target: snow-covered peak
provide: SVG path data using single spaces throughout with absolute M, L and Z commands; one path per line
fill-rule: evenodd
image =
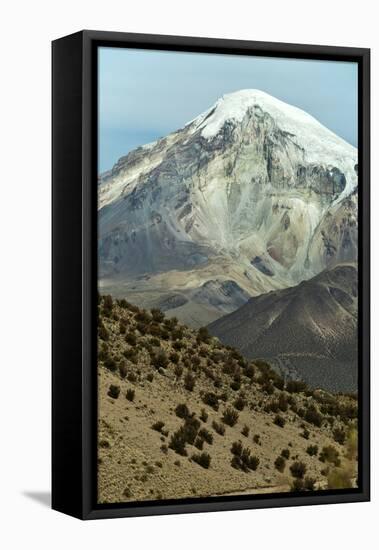
M 227 121 L 238 123 L 243 120 L 249 109 L 257 108 L 271 116 L 279 129 L 292 135 L 291 138 L 298 146 L 304 150 L 307 162 L 335 166 L 343 171 L 347 177 L 347 183 L 346 188 L 341 199 L 353 191 L 357 183 L 356 173 L 354 167 L 357 162 L 357 149 L 324 126 L 315 118 L 299 108 L 284 102 L 260 90 L 254 89 L 244 89 L 223 96 L 209 109 L 189 123 L 195 132 L 200 131 L 202 136 L 207 139 L 211 139 L 217 135 Z

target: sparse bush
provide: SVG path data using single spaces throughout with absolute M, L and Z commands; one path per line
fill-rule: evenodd
M 318 427 L 321 427 L 323 419 L 323 417 L 314 405 L 311 405 L 306 411 L 304 418 L 306 421 Z
M 288 400 L 286 394 L 282 392 L 279 396 L 278 401 L 278 405 L 279 409 L 283 412 L 286 412 L 288 409 Z
M 171 335 L 173 340 L 178 341 L 178 340 L 182 340 L 183 336 L 184 336 L 184 332 L 182 328 L 176 328 L 176 329 L 172 331 L 172 335 Z
M 157 421 L 151 426 L 151 430 L 152 429 L 158 432 L 162 433 L 162 428 L 164 427 L 165 423 L 162 421 Z
M 281 451 L 281 455 L 284 459 L 288 460 L 290 456 L 290 452 L 289 449 L 284 449 Z
M 146 377 L 146 379 L 150 382 L 152 382 L 154 378 L 154 377 L 153 373 L 148 373 Z
M 304 392 L 307 388 L 307 386 L 305 382 L 298 380 L 292 380 L 287 382 L 286 387 L 286 391 L 290 393 L 299 393 Z
M 198 433 L 199 438 L 200 437 L 210 445 L 213 443 L 213 436 L 211 432 L 204 428 L 201 428 Z
M 219 406 L 218 398 L 217 395 L 212 392 L 206 392 L 202 397 L 204 404 L 208 405 L 214 409 L 216 411 L 218 410 Z
M 120 387 L 117 385 L 115 385 L 111 384 L 108 391 L 108 396 L 114 399 L 116 399 L 119 397 L 120 391 Z
M 200 417 L 201 421 L 205 423 L 206 423 L 208 418 L 208 414 L 204 408 L 201 409 Z
M 294 478 L 303 479 L 304 476 L 306 471 L 306 466 L 304 462 L 298 461 L 294 461 L 290 467 L 290 471 L 292 475 Z
M 310 456 L 316 456 L 318 453 L 318 446 L 316 445 L 309 445 L 306 450 L 307 454 Z
M 135 334 L 133 333 L 135 332 L 129 332 L 125 334 L 125 340 L 129 345 L 134 346 L 137 344 L 137 339 Z
M 314 491 L 315 489 L 315 485 L 316 481 L 315 479 L 310 477 L 306 477 L 304 480 L 304 489 L 308 491 Z
M 187 456 L 186 445 L 186 441 L 183 430 L 180 428 L 179 430 L 173 433 L 170 439 L 169 445 L 169 449 L 170 448 L 173 450 L 178 454 L 183 456 Z
M 193 391 L 195 384 L 196 380 L 195 380 L 194 376 L 191 375 L 191 373 L 187 373 L 184 379 L 184 385 L 185 389 L 191 392 Z
M 328 472 L 327 478 L 328 484 L 328 489 L 339 489 L 352 488 L 351 473 L 348 469 L 336 468 Z
M 212 422 L 212 427 L 215 431 L 218 434 L 222 436 L 225 434 L 225 429 L 224 425 L 215 421 Z
M 174 350 L 178 351 L 182 350 L 185 346 L 186 345 L 182 342 L 178 340 L 176 341 L 174 341 L 172 345 L 173 349 L 176 349 Z
M 307 440 L 309 439 L 310 433 L 308 429 L 304 428 L 302 432 L 300 433 L 301 437 L 302 437 Z
M 197 334 L 197 341 L 199 342 L 208 343 L 211 337 L 206 327 L 200 327 Z
M 117 364 L 114 358 L 112 357 L 107 357 L 104 362 L 104 366 L 109 370 L 114 373 L 117 369 Z
M 178 353 L 174 352 L 171 352 L 169 356 L 169 359 L 172 363 L 177 364 L 178 364 L 180 358 Z
M 109 339 L 109 332 L 103 324 L 99 327 L 98 331 L 98 335 L 100 339 L 104 341 L 108 341 Z
M 178 378 L 180 378 L 182 376 L 183 372 L 183 367 L 180 365 L 176 365 L 174 371 L 175 376 Z
M 137 380 L 137 375 L 133 372 L 129 372 L 127 376 L 128 381 L 132 383 L 135 383 Z
M 237 410 L 242 411 L 245 407 L 247 403 L 246 398 L 245 400 L 242 396 L 238 396 L 234 402 L 233 401 L 233 405 Z
M 194 443 L 194 446 L 200 450 L 204 449 L 203 448 L 204 441 L 201 437 L 197 437 Z
M 111 314 L 113 306 L 113 300 L 111 295 L 105 295 L 103 298 L 103 313 L 108 316 Z
M 140 309 L 135 315 L 135 321 L 143 323 L 149 323 L 152 319 L 150 315 L 149 315 L 147 311 Z
M 124 379 L 127 375 L 127 370 L 126 366 L 125 361 L 121 361 L 119 364 L 119 373 L 121 378 Z
M 151 313 L 152 317 L 155 322 L 163 322 L 165 318 L 164 313 L 160 310 L 156 308 L 152 308 L 154 309 L 151 309 Z
M 126 390 L 126 399 L 132 402 L 134 401 L 135 395 L 135 390 L 130 388 Z
M 222 416 L 221 419 L 223 423 L 228 425 L 232 427 L 238 422 L 239 415 L 236 410 L 233 409 L 229 407 L 227 407 L 224 411 Z
M 232 467 L 239 469 L 245 472 L 252 470 L 256 470 L 259 464 L 259 458 L 251 454 L 250 449 L 243 447 L 240 441 L 232 443 L 231 452 L 233 455 L 231 462 Z
M 255 434 L 253 437 L 253 440 L 255 444 L 260 445 L 261 445 L 260 435 L 259 434 Z
M 342 445 L 345 443 L 346 438 L 346 434 L 345 430 L 340 428 L 336 428 L 333 432 L 333 437 L 336 442 Z
M 251 380 L 253 380 L 254 379 L 255 371 L 253 364 L 249 364 L 244 368 L 243 373 L 245 376 Z
M 334 464 L 337 468 L 341 463 L 338 450 L 334 447 L 330 445 L 331 446 L 324 446 L 320 454 L 319 459 L 322 462 L 328 462 Z
M 126 329 L 127 327 L 124 321 L 120 321 L 119 326 L 119 330 L 120 334 L 124 334 L 126 333 Z
M 188 406 L 185 404 L 178 404 L 176 408 L 175 409 L 175 414 L 180 418 L 184 419 L 190 416 L 190 412 Z
M 300 492 L 304 490 L 304 482 L 302 479 L 296 478 L 292 481 L 291 490 L 293 492 Z
M 166 444 L 162 444 L 160 448 L 163 453 L 166 454 L 168 453 L 168 448 Z
M 198 464 L 202 467 L 206 469 L 210 468 L 211 459 L 210 455 L 205 452 L 201 452 L 203 453 L 192 455 L 192 460 Z
M 241 434 L 246 437 L 248 437 L 250 432 L 250 428 L 246 425 L 244 425 L 241 431 Z
M 286 463 L 286 461 L 284 457 L 280 455 L 276 458 L 276 459 L 274 463 L 275 467 L 278 471 L 282 473 L 284 470 Z
M 282 428 L 284 427 L 286 422 L 284 417 L 278 414 L 277 414 L 273 420 L 274 424 Z
M 158 370 L 161 368 L 166 368 L 168 364 L 168 359 L 166 353 L 162 350 L 163 351 L 159 351 L 156 355 L 154 355 L 151 361 L 153 366 Z

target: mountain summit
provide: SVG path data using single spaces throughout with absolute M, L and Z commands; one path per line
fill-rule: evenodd
M 355 261 L 357 256 L 357 151 L 305 112 L 257 90 L 243 90 L 223 96 L 209 109 L 182 128 L 151 144 L 138 148 L 119 160 L 112 169 L 99 177 L 99 273 L 101 289 L 117 296 L 128 296 L 130 300 L 147 307 L 158 307 L 192 325 L 207 323 L 235 310 L 252 296 L 294 285 L 342 262 Z

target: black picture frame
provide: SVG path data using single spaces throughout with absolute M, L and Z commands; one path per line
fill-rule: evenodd
M 81 519 L 89 519 L 246 509 L 369 501 L 370 495 L 370 196 L 370 49 L 277 43 L 94 31 L 85 30 L 52 42 L 52 116 L 53 195 L 52 200 L 53 221 L 52 310 L 52 508 Z M 354 61 L 358 63 L 359 99 L 358 155 L 359 161 L 359 347 L 359 488 L 308 493 L 179 499 L 175 500 L 106 505 L 96 504 L 96 388 L 97 382 L 96 359 L 97 247 L 97 76 L 96 49 L 103 45 L 133 48 L 246 55 L 258 55 L 304 59 Z

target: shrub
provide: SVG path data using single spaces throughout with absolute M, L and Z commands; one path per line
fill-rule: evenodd
M 172 331 L 172 335 L 171 335 L 173 340 L 177 341 L 182 339 L 184 335 L 184 332 L 182 328 L 176 328 L 176 329 Z
M 98 330 L 98 337 L 104 341 L 108 341 L 109 339 L 109 332 L 104 325 L 101 325 Z
M 192 392 L 194 388 L 196 380 L 195 379 L 190 373 L 187 373 L 184 379 L 184 385 L 185 389 Z
M 314 405 L 311 405 L 306 411 L 304 417 L 304 418 L 307 422 L 312 424 L 318 427 L 321 427 L 323 419 L 323 417 Z
M 174 341 L 173 345 L 172 346 L 176 351 L 180 351 L 181 350 L 185 347 L 184 343 L 183 343 L 180 341 Z
M 208 343 L 211 337 L 206 327 L 200 327 L 197 334 L 197 338 L 198 342 L 201 342 Z
M 239 396 L 233 403 L 233 405 L 237 410 L 242 411 L 245 407 L 247 403 L 245 399 L 241 396 Z
M 103 299 L 103 308 L 104 314 L 108 315 L 109 316 L 111 314 L 113 306 L 113 300 L 111 295 L 105 295 Z
M 126 334 L 126 329 L 127 327 L 124 321 L 120 321 L 119 326 L 119 330 L 120 334 Z
M 277 414 L 274 419 L 274 424 L 282 428 L 284 427 L 286 422 L 283 416 Z
M 222 422 L 232 427 L 238 422 L 239 414 L 233 409 L 229 407 L 225 409 L 221 418 Z
M 154 378 L 154 377 L 153 373 L 148 373 L 146 377 L 146 379 L 150 382 L 152 382 Z
M 107 357 L 104 362 L 104 366 L 109 370 L 113 372 L 114 372 L 117 370 L 117 366 L 116 362 L 113 357 Z
M 298 461 L 294 461 L 290 467 L 290 471 L 292 475 L 294 478 L 303 479 L 304 476 L 306 471 L 306 466 L 304 462 Z
M 178 364 L 179 360 L 179 354 L 175 352 L 171 352 L 169 356 L 169 360 L 173 363 L 176 364 Z
M 243 447 L 240 441 L 232 443 L 231 452 L 233 455 L 231 462 L 232 467 L 239 469 L 246 472 L 250 470 L 256 470 L 259 464 L 259 458 L 255 456 L 251 456 L 251 450 Z
M 155 347 L 159 347 L 161 346 L 161 342 L 160 342 L 159 338 L 155 337 L 151 337 L 149 341 L 151 345 L 151 346 Z
M 155 322 L 163 322 L 165 317 L 163 312 L 160 310 L 156 308 L 152 308 L 154 309 L 151 309 L 151 313 L 152 317 Z
M 166 353 L 162 350 L 163 351 L 159 351 L 156 355 L 154 355 L 151 361 L 153 366 L 158 370 L 161 368 L 166 368 L 168 364 L 168 359 Z
M 188 444 L 193 444 L 195 440 L 199 430 L 200 426 L 200 421 L 197 419 L 193 417 L 189 417 L 185 419 L 184 424 L 181 429 L 183 432 L 184 437 L 186 442 L 190 443 Z
M 126 390 L 126 399 L 132 402 L 134 401 L 135 395 L 135 390 L 130 388 Z
M 203 453 L 192 455 L 192 460 L 204 468 L 207 469 L 209 468 L 211 462 L 211 458 L 209 454 L 205 452 L 201 452 Z
M 241 434 L 246 437 L 248 437 L 250 432 L 250 428 L 246 425 L 244 425 L 241 431 Z
M 219 404 L 217 395 L 212 392 L 207 392 L 209 393 L 205 393 L 202 397 L 203 403 L 210 406 L 216 411 L 217 411 L 219 407 Z
M 225 429 L 224 425 L 215 421 L 212 422 L 212 427 L 215 431 L 218 434 L 222 436 L 225 434 Z
M 244 368 L 243 373 L 245 376 L 251 380 L 253 380 L 254 379 L 255 371 L 253 364 L 249 364 Z
M 208 414 L 204 408 L 201 409 L 200 417 L 201 421 L 205 423 L 206 423 L 208 418 Z
M 203 428 L 199 430 L 198 435 L 200 437 L 210 445 L 213 443 L 213 436 L 211 432 L 204 428 Z
M 298 380 L 292 380 L 287 382 L 286 387 L 286 391 L 290 393 L 297 393 L 304 392 L 307 388 L 307 386 L 305 382 Z
M 197 437 L 194 443 L 194 446 L 200 450 L 204 449 L 203 448 L 204 441 L 201 437 Z
M 125 334 L 125 341 L 132 346 L 135 346 L 137 343 L 137 339 L 135 334 L 133 333 L 135 332 L 129 332 Z
M 290 456 L 290 452 L 289 449 L 284 449 L 281 451 L 281 455 L 283 458 L 288 460 Z
M 156 431 L 161 433 L 163 428 L 165 424 L 163 421 L 157 421 L 151 426 L 151 430 L 152 429 Z
M 121 378 L 124 379 L 127 375 L 127 370 L 126 366 L 125 361 L 121 361 L 119 364 L 119 373 Z
M 259 434 L 255 434 L 253 437 L 253 440 L 255 444 L 261 445 L 260 435 Z
M 279 408 L 282 412 L 286 412 L 288 409 L 288 400 L 286 395 L 284 394 L 286 393 L 281 393 L 279 396 L 278 402 L 278 406 Z
M 308 429 L 304 428 L 303 430 L 304 431 L 300 433 L 301 437 L 302 437 L 307 440 L 309 439 L 310 433 Z
M 340 466 L 341 463 L 338 450 L 334 447 L 330 445 L 331 446 L 324 446 L 320 454 L 319 459 L 322 462 L 326 462 L 333 463 L 336 467 Z
M 318 446 L 316 445 L 309 445 L 306 450 L 307 454 L 310 456 L 316 456 L 318 452 Z
M 340 428 L 336 428 L 333 432 L 333 437 L 336 442 L 342 445 L 345 443 L 346 438 L 346 434 L 345 430 Z
M 350 470 L 340 468 L 336 468 L 329 472 L 327 477 L 328 485 L 328 489 L 339 489 L 350 488 L 352 487 L 351 474 Z
M 115 385 L 111 384 L 108 391 L 108 396 L 112 398 L 116 399 L 119 397 L 120 391 L 120 387 L 117 385 Z
M 170 448 L 180 455 L 185 456 L 187 455 L 186 446 L 186 441 L 183 430 L 180 427 L 180 429 L 173 433 L 170 439 L 169 445 L 169 449 Z
M 310 477 L 306 477 L 304 480 L 304 489 L 310 491 L 314 491 L 315 489 L 315 485 L 316 481 L 315 479 Z
M 175 376 L 178 378 L 180 378 L 182 376 L 183 372 L 183 367 L 179 365 L 176 365 L 174 371 Z
M 230 384 L 231 389 L 234 391 L 239 391 L 241 387 L 241 384 L 239 380 L 233 380 Z
M 185 404 L 178 404 L 176 408 L 175 409 L 175 414 L 180 418 L 184 419 L 190 416 L 190 412 L 187 405 Z
M 141 309 L 141 310 L 138 311 L 135 316 L 135 320 L 138 322 L 144 323 L 148 323 L 150 322 L 152 318 L 151 317 L 148 313 L 147 311 Z
M 134 372 L 130 372 L 127 376 L 128 381 L 132 383 L 135 383 L 137 381 L 137 377 L 135 373 Z
M 279 455 L 276 459 L 274 463 L 275 467 L 278 471 L 282 473 L 284 470 L 286 463 L 286 462 L 285 458 L 281 455 Z
M 302 492 L 304 489 L 304 481 L 301 479 L 295 478 L 292 483 L 291 488 L 290 490 L 293 492 Z

